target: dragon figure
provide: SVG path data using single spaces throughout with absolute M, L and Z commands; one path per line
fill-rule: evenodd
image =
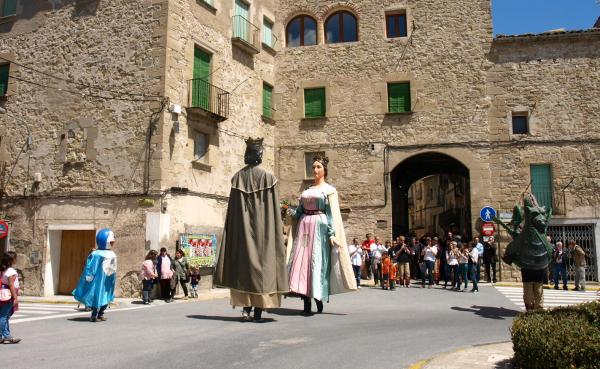
M 513 263 L 522 269 L 536 270 L 545 269 L 549 265 L 552 255 L 552 247 L 547 239 L 546 232 L 547 226 L 552 214 L 552 209 L 539 205 L 533 194 L 527 194 L 523 199 L 523 209 L 518 205 L 514 206 L 511 222 L 507 225 L 495 217 L 494 221 L 505 229 L 511 235 L 513 239 L 508 245 L 503 257 L 503 261 L 510 265 Z

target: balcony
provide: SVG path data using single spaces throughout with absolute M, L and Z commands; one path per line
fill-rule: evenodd
M 251 23 L 245 18 L 239 15 L 237 15 L 232 18 L 233 23 L 232 44 L 253 55 L 260 53 L 260 29 Z
M 272 32 L 267 33 L 263 30 L 262 48 L 266 50 L 271 53 L 276 53 L 276 46 L 278 39 Z
M 206 117 L 216 122 L 221 122 L 229 118 L 229 103 L 230 93 L 211 84 L 207 81 L 203 79 L 192 79 L 188 81 L 188 89 L 189 93 L 188 100 L 188 107 L 187 109 L 190 113 Z

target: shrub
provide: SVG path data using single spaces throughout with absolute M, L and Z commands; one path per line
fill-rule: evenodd
M 600 369 L 600 302 L 592 302 L 569 307 L 561 307 L 546 311 L 538 311 L 521 314 L 515 319 L 511 331 L 514 353 L 515 351 L 514 363 L 518 368 L 529 369 L 561 369 L 565 368 L 592 369 Z

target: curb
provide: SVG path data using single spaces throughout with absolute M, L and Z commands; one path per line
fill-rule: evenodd
M 75 306 L 79 305 L 79 302 L 73 299 L 62 298 L 58 299 L 47 298 L 32 296 L 19 296 L 19 303 L 36 304 L 70 305 Z M 229 298 L 230 293 L 229 289 L 217 290 L 213 290 L 209 292 L 199 293 L 198 298 L 191 298 L 187 299 L 179 298 L 175 299 L 174 303 L 189 303 L 203 301 L 208 301 Z M 127 298 L 123 299 L 119 298 L 109 304 L 112 306 L 120 306 L 131 305 L 133 302 L 142 300 L 139 298 Z
M 489 346 L 513 342 L 511 341 L 501 341 L 497 342 L 487 343 L 481 344 L 477 344 L 465 347 L 450 351 L 440 353 L 431 357 L 419 361 L 409 365 L 406 369 L 421 369 L 433 360 L 439 357 L 452 354 L 461 352 L 472 348 Z

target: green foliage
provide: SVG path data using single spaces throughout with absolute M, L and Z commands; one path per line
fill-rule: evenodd
M 570 307 L 563 307 L 550 310 L 525 313 L 518 316 L 515 320 L 511 330 L 513 346 L 515 352 L 514 363 L 518 368 L 527 369 L 569 369 L 573 368 L 584 369 L 595 369 L 600 368 L 600 302 L 592 302 Z

